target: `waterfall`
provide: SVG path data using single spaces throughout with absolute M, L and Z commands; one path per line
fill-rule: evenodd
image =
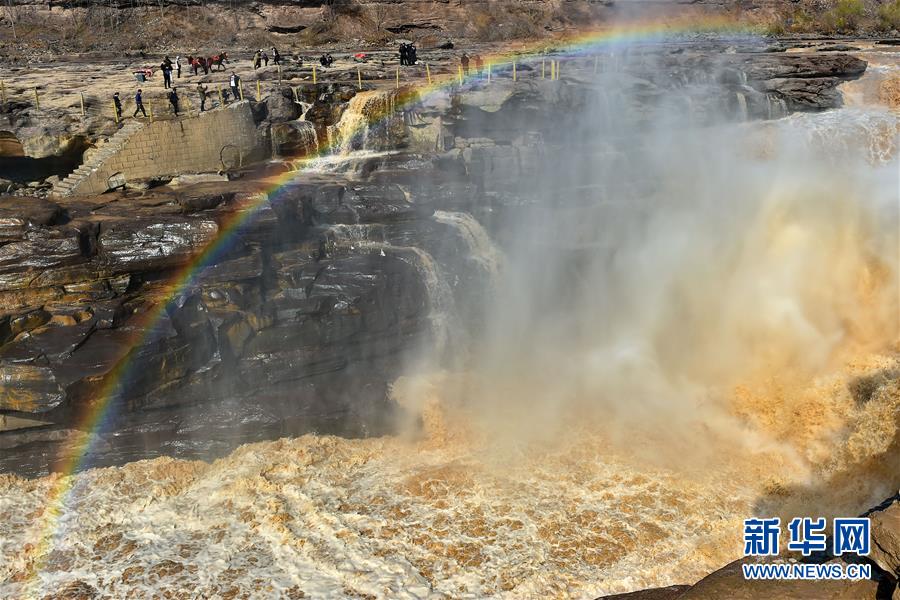
M 749 117 L 746 95 L 742 91 L 737 91 L 736 95 L 738 110 L 738 114 L 739 120 L 743 121 L 747 121 Z
M 787 115 L 787 106 L 785 101 L 781 98 L 773 94 L 766 94 L 767 106 L 767 119 L 776 119 L 781 118 Z
M 337 224 L 329 227 L 326 231 L 326 243 L 332 247 L 343 246 L 353 251 L 379 253 L 384 256 L 389 252 L 407 262 L 411 262 L 419 274 L 425 289 L 429 307 L 429 318 L 436 349 L 439 354 L 448 348 L 451 341 L 451 329 L 451 324 L 455 317 L 455 303 L 451 289 L 440 267 L 429 253 L 422 249 L 411 246 L 394 246 L 387 241 L 382 225 L 356 224 Z
M 394 116 L 397 110 L 398 90 L 372 90 L 358 93 L 350 100 L 338 123 L 328 127 L 329 140 L 338 153 L 345 155 L 355 150 L 386 148 L 395 146 L 391 135 L 394 123 Z
M 843 109 L 838 111 L 827 111 L 819 113 L 796 113 L 780 121 L 789 132 L 802 135 L 815 148 L 836 161 L 843 161 L 848 156 L 862 156 L 872 165 L 886 164 L 896 159 L 900 145 L 900 119 L 889 111 L 877 111 L 854 109 Z
M 499 274 L 502 258 L 500 253 L 481 224 L 469 213 L 461 212 L 435 211 L 434 216 L 436 221 L 452 226 L 458 231 L 461 238 L 466 244 L 471 258 L 489 275 L 492 280 Z
M 451 290 L 439 266 L 431 255 L 422 249 L 410 246 L 394 249 L 408 255 L 413 261 L 417 270 L 421 276 L 425 287 L 430 309 L 429 317 L 435 341 L 435 347 L 439 354 L 450 347 L 451 340 L 451 323 L 455 315 L 455 304 Z
M 313 154 L 317 152 L 319 148 L 318 140 L 314 124 L 306 121 L 297 121 L 297 124 L 302 126 L 298 128 L 298 133 L 301 140 L 302 144 L 307 151 L 306 154 Z

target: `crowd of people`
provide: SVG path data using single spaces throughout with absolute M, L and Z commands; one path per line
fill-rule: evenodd
M 167 97 L 175 117 L 179 115 L 180 105 L 178 92 L 173 82 L 181 78 L 182 64 L 182 57 L 178 54 L 173 61 L 169 56 L 165 56 L 159 67 L 163 80 L 163 87 L 167 91 Z M 270 59 L 274 65 L 282 65 L 282 57 L 275 46 L 271 46 L 271 54 L 259 48 L 252 57 L 253 70 L 268 66 Z M 229 80 L 228 90 L 218 90 L 223 102 L 236 101 L 243 99 L 241 91 L 241 78 L 232 70 Z M 413 43 L 404 42 L 399 45 L 399 61 L 401 66 L 412 66 L 417 64 L 417 48 Z M 461 68 L 465 75 L 469 75 L 472 62 L 477 75 L 481 76 L 483 69 L 483 59 L 478 55 L 470 56 L 463 52 L 459 58 Z M 209 87 L 198 81 L 196 91 L 199 101 L 199 108 L 201 112 L 205 111 L 209 93 Z M 134 119 L 140 114 L 146 117 L 147 112 L 144 106 L 142 89 L 138 89 L 134 97 L 135 102 Z M 119 91 L 112 94 L 117 121 L 121 121 L 123 110 Z M 331 54 L 327 52 L 320 55 L 319 62 L 322 67 L 328 68 L 332 66 L 335 60 Z M 142 81 L 151 74 L 148 68 L 134 73 Z M 225 62 L 225 52 L 208 60 Z M 194 66 L 194 73 L 197 73 L 194 57 L 188 57 L 188 67 Z M 302 66 L 302 57 L 298 63 Z M 356 54 L 357 58 L 364 55 Z

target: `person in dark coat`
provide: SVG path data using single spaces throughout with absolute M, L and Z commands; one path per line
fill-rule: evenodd
M 136 108 L 134 112 L 133 117 L 137 117 L 139 110 L 143 115 L 144 117 L 148 117 L 144 107 L 142 100 L 142 89 L 138 89 L 136 93 L 135 98 Z
M 160 66 L 160 69 L 162 72 L 164 84 L 164 89 L 167 89 L 171 87 L 171 74 L 170 65 L 165 61 L 163 61 Z
M 113 94 L 113 99 L 116 115 L 116 120 L 121 122 L 122 116 L 122 106 L 118 91 Z
M 179 116 L 179 100 L 176 89 L 174 86 L 169 93 L 168 98 L 173 109 L 175 116 Z

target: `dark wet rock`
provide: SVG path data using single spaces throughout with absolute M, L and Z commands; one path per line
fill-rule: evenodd
M 760 86 L 764 91 L 775 92 L 786 101 L 789 109 L 798 111 L 807 110 L 822 110 L 841 107 L 843 103 L 842 94 L 836 88 L 837 82 L 831 78 L 775 78 L 764 81 Z
M 27 229 L 47 226 L 61 221 L 65 218 L 65 214 L 59 205 L 43 199 L 27 197 L 6 197 L 0 199 L 0 242 L 21 239 Z
M 101 231 L 99 238 L 99 256 L 103 263 L 122 270 L 146 270 L 175 266 L 186 262 L 200 249 L 215 239 L 218 232 L 218 226 L 215 221 L 207 219 L 161 219 L 153 221 L 148 220 L 126 221 L 119 222 Z
M 674 585 L 664 587 L 641 590 L 633 592 L 604 596 L 597 600 L 675 600 L 680 597 L 682 593 L 691 586 L 686 585 Z
M 315 126 L 311 123 L 306 121 L 286 121 L 273 124 L 271 130 L 272 142 L 276 156 L 289 157 L 304 157 L 315 153 L 318 148 Z
M 27 230 L 19 240 L 0 246 L 0 289 L 11 289 L 28 285 L 30 276 L 35 276 L 45 269 L 77 263 L 83 257 L 81 234 L 76 228 L 47 229 L 42 228 Z
M 272 123 L 278 123 L 295 120 L 300 117 L 300 107 L 294 100 L 294 94 L 292 88 L 285 86 L 276 90 L 265 98 L 266 116 L 267 120 Z M 272 73 L 277 79 L 277 72 L 273 71 Z
M 797 78 L 855 78 L 859 76 L 866 70 L 867 62 L 863 60 L 847 54 L 821 55 L 799 54 L 786 54 L 784 55 L 744 55 L 727 61 L 734 64 L 744 72 L 749 80 L 760 81 L 774 79 Z

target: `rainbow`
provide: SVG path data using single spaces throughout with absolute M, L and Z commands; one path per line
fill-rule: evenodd
M 45 507 L 34 526 L 37 542 L 30 550 L 31 560 L 26 588 L 29 595 L 35 596 L 40 585 L 39 575 L 47 556 L 60 536 L 61 521 L 77 487 L 78 479 L 75 474 L 86 467 L 86 460 L 97 442 L 98 434 L 111 416 L 111 409 L 126 392 L 127 383 L 135 368 L 130 354 L 125 354 L 107 375 L 99 391 L 78 417 L 73 427 L 85 433 L 69 450 L 57 466 L 59 471 L 53 475 Z M 552 51 L 552 58 L 585 56 L 602 49 L 638 42 L 651 42 L 691 33 L 706 33 L 724 35 L 754 35 L 761 32 L 726 16 L 632 23 L 615 27 L 581 32 L 562 38 L 525 43 L 505 51 L 487 54 L 483 57 L 485 64 L 494 66 L 498 75 L 510 69 L 513 62 L 538 59 Z M 220 224 L 217 237 L 178 270 L 165 286 L 164 301 L 147 311 L 131 318 L 137 332 L 127 345 L 133 349 L 151 341 L 157 323 L 163 318 L 174 299 L 193 286 L 206 267 L 214 263 L 228 250 L 242 228 L 252 221 L 259 208 L 275 198 L 285 186 L 303 176 L 304 170 L 300 169 L 262 180 L 260 193 Z M 432 78 L 430 85 L 403 86 L 407 93 L 399 94 L 394 110 L 410 106 L 424 98 L 460 86 L 458 73 L 444 73 Z M 302 159 L 305 163 L 329 154 L 336 148 L 333 143 L 320 145 L 318 151 Z M 369 124 L 364 122 L 359 125 L 360 130 Z

